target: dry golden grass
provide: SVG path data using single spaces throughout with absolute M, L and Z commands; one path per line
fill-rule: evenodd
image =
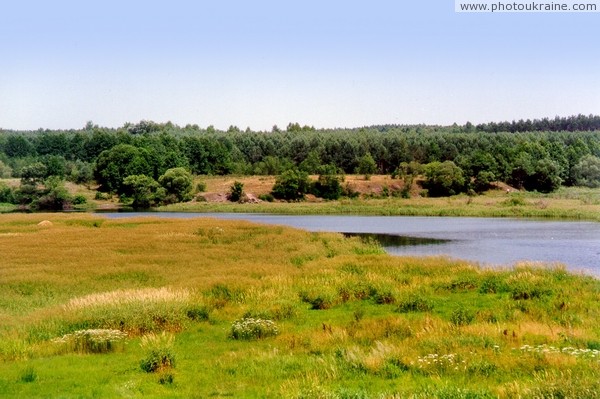
M 96 293 L 71 299 L 63 307 L 65 311 L 76 311 L 92 307 L 107 306 L 125 306 L 133 302 L 185 302 L 189 300 L 191 295 L 189 291 L 181 289 L 177 290 L 173 290 L 165 287 L 159 288 L 148 288 L 132 290 L 122 290 L 100 293 Z

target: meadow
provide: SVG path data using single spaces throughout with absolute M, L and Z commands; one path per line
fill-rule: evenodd
M 568 273 L 563 267 L 524 263 L 505 269 L 486 269 L 467 262 L 442 258 L 406 258 L 389 256 L 374 243 L 331 233 L 311 233 L 290 228 L 212 219 L 173 220 L 150 218 L 113 220 L 87 214 L 3 214 L 0 223 L 0 398 L 182 397 L 371 398 L 600 398 L 600 282 L 592 277 Z

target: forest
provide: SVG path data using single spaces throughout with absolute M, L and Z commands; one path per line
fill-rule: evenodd
M 423 175 L 428 195 L 435 196 L 482 192 L 494 181 L 504 182 L 518 189 L 550 193 L 562 186 L 600 186 L 600 116 L 579 115 L 534 120 L 441 126 L 419 125 L 386 125 L 355 128 L 322 129 L 291 123 L 283 130 L 275 126 L 269 131 L 242 130 L 235 126 L 223 131 L 214 128 L 143 121 L 118 128 L 100 127 L 89 121 L 82 129 L 74 130 L 0 131 L 0 179 L 21 179 L 18 188 L 0 182 L 0 202 L 24 205 L 33 204 L 41 208 L 51 209 L 62 206 L 67 195 L 62 184 L 65 180 L 80 184 L 99 184 L 99 193 L 109 193 L 131 199 L 141 192 L 148 193 L 138 205 L 152 205 L 187 200 L 191 175 L 267 175 L 282 176 L 282 184 L 294 180 L 296 185 L 308 182 L 308 175 L 319 175 L 321 193 L 327 193 L 327 184 L 336 183 L 334 195 L 322 194 L 326 199 L 348 194 L 337 187 L 338 177 L 344 174 L 387 174 L 404 180 Z M 298 199 L 302 196 L 286 198 L 284 186 L 282 199 Z

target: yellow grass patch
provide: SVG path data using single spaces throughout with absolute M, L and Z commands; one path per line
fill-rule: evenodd
M 134 302 L 185 302 L 189 300 L 191 295 L 190 290 L 180 289 L 175 290 L 170 288 L 163 287 L 159 288 L 149 288 L 133 290 L 120 290 L 109 292 L 91 294 L 83 297 L 73 298 L 63 306 L 65 310 L 70 311 L 79 310 L 91 307 L 106 306 L 121 306 L 130 304 Z

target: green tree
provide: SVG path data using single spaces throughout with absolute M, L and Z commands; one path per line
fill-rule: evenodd
M 78 160 L 74 162 L 67 162 L 66 167 L 66 178 L 70 181 L 78 184 L 82 184 L 91 182 L 94 178 L 94 165 L 90 163 Z
M 425 166 L 425 176 L 424 187 L 428 189 L 429 196 L 435 197 L 455 195 L 465 190 L 465 181 L 462 169 L 457 166 L 451 161 L 446 161 L 444 162 L 434 162 L 430 163 Z
M 320 156 L 318 151 L 312 149 L 307 155 L 305 159 L 300 163 L 299 168 L 300 170 L 310 174 L 318 173 L 321 162 Z
M 11 203 L 11 204 L 16 202 L 15 200 L 14 191 L 13 189 L 3 182 L 0 182 L 0 203 Z
M 586 155 L 573 167 L 572 171 L 573 179 L 576 185 L 594 188 L 600 187 L 600 158 L 592 155 Z
M 144 148 L 138 148 L 128 144 L 119 144 L 109 150 L 103 151 L 98 157 L 94 174 L 96 181 L 100 184 L 103 191 L 115 192 L 121 194 L 123 193 L 123 186 L 125 178 L 132 175 L 141 175 L 152 176 L 154 169 L 149 161 L 150 155 Z
M 358 159 L 358 165 L 356 169 L 356 174 L 364 174 L 365 180 L 369 180 L 371 175 L 377 172 L 377 165 L 371 154 L 367 153 Z
M 13 171 L 11 167 L 3 162 L 4 161 L 0 160 L 0 178 L 8 178 L 12 177 L 12 173 Z
M 480 193 L 490 189 L 491 183 L 495 181 L 495 176 L 493 172 L 483 170 L 478 172 L 473 183 L 473 188 L 475 192 Z
M 56 176 L 62 179 L 65 177 L 66 171 L 66 162 L 64 156 L 54 155 L 46 155 L 48 156 L 42 157 L 42 161 L 46 167 L 46 176 Z
M 36 162 L 26 166 L 21 169 L 21 185 L 28 185 L 36 187 L 37 185 L 41 184 L 47 175 L 47 166 L 40 162 Z
M 30 155 L 35 155 L 35 149 L 32 143 L 24 137 L 20 135 L 12 135 L 8 137 L 4 146 L 4 151 L 7 156 L 10 157 L 20 158 L 29 156 Z
M 280 157 L 272 156 L 266 156 L 262 161 L 258 162 L 255 166 L 255 174 L 260 175 L 267 175 L 271 176 L 281 174 L 285 170 L 292 168 L 292 162 L 287 159 L 281 159 Z
M 561 172 L 559 165 L 557 162 L 551 159 L 542 159 L 537 161 L 534 167 L 534 173 L 527 179 L 525 187 L 528 191 L 538 191 L 544 193 L 548 193 L 556 190 L 560 187 L 562 180 L 560 176 Z
M 192 175 L 184 168 L 176 168 L 168 169 L 163 175 L 159 177 L 158 183 L 165 189 L 168 196 L 173 196 L 177 202 L 188 201 L 192 198 L 193 182 Z
M 289 169 L 277 177 L 275 184 L 272 189 L 272 194 L 276 199 L 290 200 L 294 201 L 303 199 L 308 192 L 310 187 L 310 182 L 307 173 L 294 169 Z
M 58 176 L 51 176 L 44 181 L 44 188 L 38 192 L 38 197 L 33 200 L 31 204 L 32 208 L 40 210 L 63 210 L 71 208 L 73 199 L 72 197 L 64 185 L 64 181 Z
M 165 196 L 165 190 L 151 177 L 144 175 L 130 175 L 124 179 L 122 186 L 122 196 L 127 199 L 131 199 L 132 201 L 131 205 L 135 208 L 149 208 L 157 205 L 161 203 Z

